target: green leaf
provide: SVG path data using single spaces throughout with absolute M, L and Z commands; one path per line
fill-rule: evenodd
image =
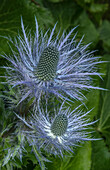
M 0 97 L 0 127 L 2 127 L 3 123 L 3 119 L 4 121 L 3 116 L 5 113 L 5 106 L 3 101 Z M 0 128 L 0 133 L 2 129 L 3 128 Z
M 103 42 L 104 49 L 108 52 L 110 51 L 110 22 L 106 20 L 104 20 L 99 30 L 100 36 L 100 40 L 104 41 Z
M 28 25 L 28 29 L 30 28 L 35 30 L 35 15 L 37 19 L 38 20 L 39 24 L 42 28 L 49 27 L 49 25 L 53 23 L 53 20 L 51 14 L 47 9 L 42 6 L 38 6 L 33 3 L 29 0 L 9 0 L 2 0 L 0 5 L 0 36 L 8 36 L 10 35 L 11 37 L 17 35 L 19 30 L 21 30 L 21 15 L 23 18 L 24 23 L 27 27 Z M 0 53 L 2 53 L 2 51 L 7 52 L 10 50 L 7 44 L 7 40 L 2 37 L 0 37 Z
M 74 156 L 74 159 L 70 162 L 70 166 L 69 164 L 67 170 L 74 170 L 72 169 L 77 170 L 90 170 L 91 164 L 91 142 L 86 142 L 78 151 L 77 155 Z
M 92 121 L 94 117 L 95 116 L 96 116 L 98 112 L 99 102 L 100 91 L 98 90 L 92 90 L 86 95 L 87 101 L 86 99 L 85 103 L 88 108 L 88 109 L 92 109 L 92 108 L 94 109 L 90 112 L 89 117 L 91 120 Z
M 84 0 L 86 4 L 87 3 L 91 3 L 93 1 L 91 0 Z
M 105 140 L 106 145 L 110 148 L 110 63 L 108 63 L 107 68 L 107 74 L 105 78 L 104 79 L 103 84 L 104 88 L 108 89 L 109 90 L 104 92 L 103 90 L 101 93 L 100 103 L 99 118 L 99 123 L 97 129 L 101 134 L 102 136 Z M 109 56 L 110 55 L 106 55 L 103 57 L 106 57 L 106 60 L 110 61 Z
M 92 166 L 91 170 L 109 170 L 110 168 L 110 153 L 105 145 L 104 141 L 102 139 L 101 141 L 97 141 L 93 142 L 92 147 Z
M 11 158 L 11 154 L 10 149 L 7 155 L 4 159 L 3 166 L 7 164 Z
M 99 40 L 99 34 L 95 27 L 95 26 L 89 18 L 86 12 L 84 11 L 83 11 L 74 23 L 75 25 L 79 25 L 79 32 L 81 36 L 84 34 L 85 34 L 85 38 L 84 39 L 86 43 L 94 42 L 92 43 L 94 47 L 95 44 L 96 45 Z
M 78 9 L 80 8 L 71 0 L 69 1 L 65 1 L 53 4 L 54 3 L 48 3 L 50 2 L 46 1 L 46 5 L 51 12 L 55 20 L 55 22 L 58 22 L 58 27 L 56 29 L 58 33 L 59 29 L 59 27 L 62 32 L 65 30 L 67 31 L 68 28 L 72 26 L 73 28 L 73 25 L 72 18 L 75 14 L 76 16 L 77 10 Z
M 51 2 L 57 3 L 63 0 L 48 0 Z
M 78 151 L 72 156 L 74 157 L 66 157 L 62 159 L 54 158 L 52 161 L 52 163 L 48 163 L 46 164 L 48 168 L 48 170 L 73 170 L 73 169 L 76 170 L 90 170 L 91 164 L 91 142 L 86 142 L 82 147 L 78 148 Z
M 90 12 L 95 13 L 100 12 L 104 13 L 108 8 L 108 4 L 98 4 L 92 3 L 89 9 Z
M 102 133 L 103 129 L 107 129 L 107 127 L 110 128 L 110 122 L 109 124 L 110 120 L 110 64 L 109 62 L 107 69 L 106 84 L 105 88 L 109 90 L 108 91 L 104 92 L 103 98 L 103 102 L 101 110 L 100 118 L 99 127 L 98 126 L 99 131 L 101 131 Z

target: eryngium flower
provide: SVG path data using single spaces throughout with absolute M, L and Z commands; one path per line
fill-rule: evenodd
M 62 156 L 62 158 L 65 154 L 65 151 L 69 153 L 72 153 L 74 149 L 75 148 L 82 142 L 92 140 L 98 140 L 91 138 L 91 133 L 92 133 L 90 125 L 94 124 L 97 121 L 91 122 L 87 117 L 91 110 L 86 113 L 82 112 L 82 110 L 78 109 L 80 106 L 71 111 L 71 109 L 69 108 L 64 108 L 62 104 L 59 110 L 54 112 L 50 117 L 50 113 L 47 110 L 47 108 L 45 112 L 44 110 L 39 108 L 37 112 L 35 112 L 30 119 L 30 122 L 29 120 L 27 121 L 17 115 L 24 123 L 30 130 L 23 132 L 25 133 L 28 140 L 32 146 L 37 146 L 41 151 L 42 149 L 45 151 L 49 154 L 53 154 L 55 155 Z
M 56 25 L 54 27 L 51 32 L 49 37 L 48 35 L 49 29 L 44 35 L 41 30 L 41 32 L 39 32 L 37 20 L 35 18 L 36 26 L 36 31 L 33 37 L 30 32 L 26 34 L 22 19 L 21 18 L 21 22 L 23 37 L 19 35 L 13 40 L 9 37 L 9 41 L 13 44 L 14 48 L 12 50 L 11 44 L 10 46 L 12 54 L 9 56 L 5 55 L 7 54 L 1 55 L 5 58 L 11 63 L 9 66 L 5 67 L 7 72 L 6 80 L 7 79 L 7 84 L 11 84 L 14 88 L 16 86 L 20 86 L 21 90 L 21 100 L 20 102 L 29 96 L 32 97 L 34 96 L 39 101 L 42 95 L 45 95 L 45 93 L 51 93 L 59 98 L 67 100 L 73 99 L 82 100 L 83 98 L 82 90 L 93 89 L 101 89 L 101 88 L 93 86 L 92 77 L 90 76 L 100 76 L 100 73 L 97 72 L 96 65 L 103 62 L 102 61 L 98 61 L 100 57 L 94 57 L 93 55 L 94 51 L 86 50 L 90 44 L 82 45 L 83 36 L 79 43 L 75 42 L 76 33 L 71 39 L 72 34 L 75 29 L 74 27 L 66 36 L 65 32 L 59 37 L 60 32 L 56 35 L 55 31 Z

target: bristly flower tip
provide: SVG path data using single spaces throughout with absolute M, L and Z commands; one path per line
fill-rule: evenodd
M 34 36 L 32 37 L 31 33 L 26 34 L 24 26 L 22 19 L 21 20 L 21 24 L 23 35 L 23 37 L 19 35 L 13 40 L 9 37 L 9 41 L 15 46 L 16 50 L 12 49 L 11 44 L 10 46 L 12 54 L 11 56 L 1 55 L 11 63 L 10 66 L 4 67 L 7 72 L 6 79 L 8 84 L 12 85 L 13 87 L 20 86 L 21 92 L 21 98 L 19 103 L 29 97 L 31 98 L 35 97 L 39 103 L 41 96 L 50 93 L 59 98 L 60 99 L 68 100 L 69 101 L 78 100 L 82 101 L 84 97 L 81 90 L 96 89 L 103 89 L 101 88 L 93 86 L 92 77 L 90 76 L 101 76 L 101 74 L 97 72 L 96 65 L 104 61 L 98 61 L 100 57 L 94 57 L 93 55 L 94 51 L 87 50 L 89 44 L 83 46 L 82 43 L 83 37 L 77 44 L 75 40 L 76 33 L 71 40 L 70 37 L 76 28 L 76 27 L 71 30 L 67 35 L 63 32 L 62 36 L 60 38 L 58 34 L 55 38 L 54 31 L 55 33 L 56 23 L 48 38 L 48 30 L 44 35 L 41 30 L 41 32 L 39 32 L 37 19 L 35 17 L 36 27 L 36 31 Z
M 45 151 L 50 154 L 52 154 L 63 157 L 66 153 L 66 152 L 71 153 L 69 154 L 74 153 L 74 148 L 76 148 L 81 142 L 95 140 L 98 140 L 91 137 L 91 133 L 94 131 L 91 131 L 91 127 L 88 127 L 98 121 L 91 122 L 86 117 L 91 111 L 91 110 L 85 113 L 80 110 L 79 108 L 81 105 L 71 111 L 71 109 L 69 108 L 64 108 L 62 104 L 58 111 L 52 114 L 56 116 L 51 117 L 48 112 L 47 109 L 45 110 L 42 108 L 37 109 L 37 113 L 36 111 L 30 118 L 31 119 L 27 121 L 17 115 L 17 117 L 31 130 L 27 131 L 23 131 L 27 139 L 30 143 L 30 145 L 35 146 L 41 150 L 43 149 Z
M 66 115 L 64 114 L 59 114 L 59 116 L 58 114 L 53 122 L 52 121 L 51 127 L 52 128 L 50 128 L 52 133 L 54 133 L 52 134 L 56 136 L 60 136 L 64 134 L 65 134 L 65 133 L 67 129 L 68 123 L 68 119 Z
M 35 70 L 35 76 L 39 78 L 38 79 L 45 81 L 53 80 L 54 79 L 56 75 L 57 65 L 58 65 L 59 53 L 57 49 L 53 46 L 48 46 L 50 47 L 45 48 L 41 55 L 37 66 Z

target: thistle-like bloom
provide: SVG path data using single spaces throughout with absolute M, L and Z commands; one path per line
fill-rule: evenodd
M 48 35 L 49 29 L 44 35 L 41 30 L 41 32 L 39 32 L 37 20 L 35 18 L 36 24 L 36 31 L 33 37 L 30 32 L 26 34 L 22 19 L 21 18 L 21 22 L 23 37 L 19 35 L 13 40 L 9 37 L 10 42 L 13 44 L 14 48 L 10 46 L 12 54 L 9 56 L 5 55 L 7 54 L 1 55 L 5 58 L 11 63 L 9 66 L 5 67 L 7 72 L 6 78 L 9 85 L 10 83 L 13 87 L 20 86 L 21 90 L 21 98 L 20 102 L 29 97 L 36 97 L 37 101 L 39 101 L 42 95 L 49 93 L 53 94 L 61 99 L 69 100 L 71 99 L 82 100 L 83 98 L 82 90 L 95 89 L 101 89 L 101 88 L 93 86 L 92 77 L 90 76 L 100 76 L 100 73 L 97 72 L 96 65 L 103 62 L 102 61 L 98 61 L 100 57 L 94 57 L 93 55 L 94 51 L 88 51 L 87 49 L 90 44 L 82 45 L 83 36 L 79 43 L 75 42 L 76 33 L 71 39 L 72 34 L 76 27 L 74 28 L 66 35 L 64 31 L 60 38 L 60 31 L 56 36 L 55 32 L 56 24 L 51 32 L 49 37 Z
M 97 140 L 90 137 L 92 135 L 89 133 L 93 132 L 89 126 L 95 123 L 97 121 L 91 122 L 90 121 L 90 120 L 86 118 L 87 114 L 89 114 L 91 110 L 86 113 L 85 113 L 78 109 L 81 105 L 72 111 L 71 110 L 70 108 L 64 108 L 62 104 L 59 110 L 54 112 L 50 117 L 50 113 L 48 113 L 47 108 L 45 112 L 44 110 L 39 108 L 39 110 L 34 114 L 32 116 L 28 121 L 18 116 L 30 130 L 28 131 L 24 131 L 24 134 L 25 132 L 27 138 L 32 146 L 37 146 L 40 150 L 44 149 L 47 153 L 56 155 L 64 157 L 63 156 L 65 155 L 65 151 L 69 153 L 72 153 L 75 147 L 77 147 L 79 143 L 86 141 L 93 140 Z

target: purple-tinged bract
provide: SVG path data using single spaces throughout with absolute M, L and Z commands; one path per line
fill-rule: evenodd
M 57 155 L 63 157 L 65 154 L 65 152 L 71 153 L 75 152 L 73 150 L 82 142 L 86 141 L 97 140 L 98 139 L 91 138 L 91 133 L 94 131 L 91 131 L 91 127 L 89 127 L 97 121 L 92 122 L 87 118 L 86 117 L 90 112 L 91 110 L 85 113 L 80 110 L 79 108 L 80 106 L 75 109 L 71 111 L 71 110 L 72 109 L 63 107 L 63 103 L 57 112 L 55 109 L 55 113 L 53 113 L 50 117 L 50 113 L 48 111 L 40 108 L 32 115 L 28 121 L 18 116 L 30 130 L 29 131 L 25 131 L 23 132 L 32 146 L 37 146 L 41 151 L 42 149 L 45 151 L 49 154 L 52 154 Z
M 101 88 L 93 86 L 92 77 L 90 76 L 100 76 L 100 73 L 97 72 L 96 65 L 103 61 L 98 61 L 100 57 L 94 57 L 93 55 L 94 51 L 87 51 L 89 44 L 83 46 L 82 43 L 83 37 L 77 44 L 75 40 L 76 34 L 71 39 L 72 34 L 76 27 L 71 30 L 67 35 L 64 33 L 59 38 L 59 33 L 55 37 L 55 32 L 56 24 L 48 37 L 49 30 L 44 35 L 41 30 L 39 33 L 38 23 L 35 18 L 36 26 L 36 31 L 34 36 L 32 37 L 31 33 L 26 34 L 22 19 L 21 18 L 21 22 L 23 37 L 19 35 L 13 40 L 9 38 L 10 42 L 15 46 L 16 50 L 14 51 L 10 45 L 12 55 L 8 56 L 6 54 L 2 55 L 11 63 L 9 66 L 5 67 L 7 71 L 6 79 L 8 84 L 10 84 L 14 87 L 19 85 L 21 89 L 21 97 L 20 102 L 21 102 L 28 97 L 35 97 L 39 102 L 42 95 L 49 93 L 53 94 L 60 99 L 71 100 L 75 99 L 81 101 L 84 97 L 81 90 L 96 89 L 101 89 Z

